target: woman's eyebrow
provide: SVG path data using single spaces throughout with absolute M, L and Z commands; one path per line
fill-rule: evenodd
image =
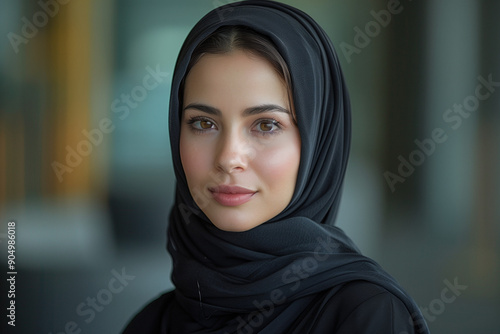
M 213 115 L 221 116 L 221 111 L 218 109 L 214 107 L 202 104 L 196 103 L 192 103 L 183 108 L 183 112 L 184 111 L 187 109 L 196 109 L 203 112 Z
M 246 116 L 254 115 L 267 112 L 282 112 L 290 115 L 290 111 L 283 107 L 279 105 L 275 104 L 264 104 L 256 106 L 247 108 L 243 111 L 243 115 Z M 183 108 L 183 112 L 187 109 L 194 109 L 213 115 L 221 116 L 221 111 L 214 107 L 208 105 L 197 103 L 192 103 Z
M 290 111 L 283 107 L 279 105 L 273 104 L 265 104 L 257 106 L 248 108 L 244 110 L 243 114 L 246 116 L 253 115 L 266 112 L 281 112 L 285 113 L 290 114 Z

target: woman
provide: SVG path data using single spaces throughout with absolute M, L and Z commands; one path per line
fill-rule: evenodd
M 171 214 L 168 231 L 168 249 L 173 259 L 172 281 L 177 288 L 153 301 L 131 321 L 124 333 L 428 333 L 427 327 L 416 305 L 397 283 L 372 260 L 361 255 L 355 246 L 341 230 L 333 226 L 339 204 L 350 144 L 350 109 L 348 96 L 337 57 L 326 34 L 310 17 L 295 8 L 275 2 L 256 0 L 226 5 L 207 14 L 192 30 L 181 49 L 174 73 L 170 105 L 170 135 L 174 166 L 177 179 L 176 202 Z

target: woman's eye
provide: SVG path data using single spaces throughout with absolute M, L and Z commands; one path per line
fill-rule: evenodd
M 267 133 L 272 133 L 277 131 L 281 129 L 280 128 L 279 122 L 278 122 L 274 120 L 263 120 L 265 121 L 261 121 L 257 124 L 256 128 L 258 132 Z
M 215 123 L 209 119 L 205 119 L 193 118 L 188 121 L 188 123 L 194 130 L 203 131 L 212 129 L 216 128 Z
M 194 124 L 197 128 L 202 129 L 210 129 L 214 127 L 214 126 L 213 122 L 206 120 L 199 120 L 201 121 L 196 121 Z

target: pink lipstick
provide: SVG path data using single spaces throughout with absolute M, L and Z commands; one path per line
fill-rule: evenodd
M 251 190 L 243 187 L 226 185 L 222 185 L 208 189 L 212 194 L 215 200 L 220 204 L 224 206 L 236 206 L 241 205 L 247 202 L 252 198 L 256 191 Z

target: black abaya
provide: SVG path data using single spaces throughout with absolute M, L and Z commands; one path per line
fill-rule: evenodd
M 334 293 L 330 290 L 318 295 L 317 300 L 313 300 L 311 305 L 296 320 L 289 323 L 283 323 L 282 330 L 276 333 L 341 334 L 398 334 L 425 333 L 416 330 L 406 307 L 399 299 L 380 286 L 364 281 L 353 281 L 344 285 L 338 292 Z M 177 314 L 180 307 L 175 300 L 175 292 L 172 291 L 161 296 L 151 303 L 139 313 L 129 325 L 123 334 L 189 333 L 182 325 L 184 321 L 184 313 Z M 259 333 L 261 319 L 258 315 L 247 322 L 241 320 L 234 333 L 242 334 Z M 262 308 L 263 316 L 269 314 L 270 308 Z M 198 328 L 190 328 L 195 332 L 201 330 Z

